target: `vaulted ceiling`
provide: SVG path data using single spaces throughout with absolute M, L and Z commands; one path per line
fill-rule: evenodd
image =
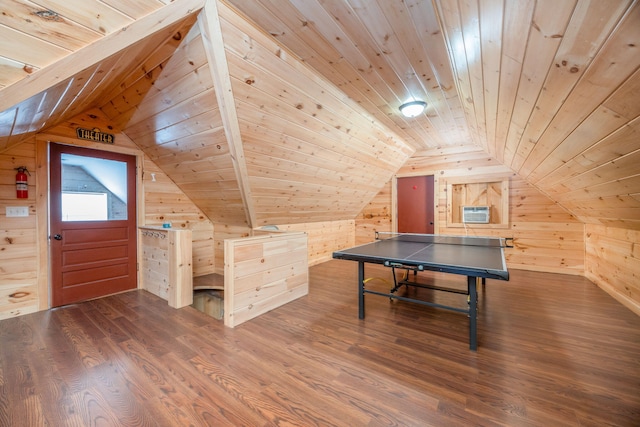
M 479 147 L 583 220 L 640 229 L 640 6 L 637 0 L 403 0 L 135 0 L 5 0 L 0 3 L 0 152 L 89 110 L 100 110 L 114 131 L 126 133 L 215 223 L 258 225 L 353 218 L 410 156 L 431 156 L 436 150 L 475 151 Z M 429 103 L 424 114 L 408 120 L 397 111 L 400 103 L 417 98 Z

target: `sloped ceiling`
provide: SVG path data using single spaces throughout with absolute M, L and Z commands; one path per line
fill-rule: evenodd
M 166 5 L 158 0 L 7 1 L 0 8 L 0 151 L 87 109 L 97 107 L 141 147 L 214 222 L 259 225 L 353 218 L 410 156 L 426 156 L 444 147 L 462 152 L 480 147 L 584 221 L 640 229 L 640 69 L 640 7 L 637 0 L 496 1 L 342 0 L 176 0 Z M 429 103 L 424 115 L 405 120 L 397 111 L 401 102 L 419 98 Z

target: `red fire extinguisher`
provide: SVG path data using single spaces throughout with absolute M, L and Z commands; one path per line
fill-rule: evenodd
M 22 166 L 15 169 L 19 172 L 17 172 L 16 177 L 16 183 L 17 199 L 24 199 L 28 198 L 28 178 L 27 174 L 29 173 L 26 167 Z

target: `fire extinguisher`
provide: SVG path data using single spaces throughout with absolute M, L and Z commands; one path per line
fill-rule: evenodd
M 28 176 L 29 172 L 26 167 L 22 166 L 15 169 L 19 172 L 17 172 L 16 177 L 16 183 L 17 199 L 24 199 L 28 198 Z

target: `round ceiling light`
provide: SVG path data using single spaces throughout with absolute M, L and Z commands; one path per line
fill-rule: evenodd
M 423 112 L 426 107 L 426 102 L 417 100 L 405 103 L 400 106 L 400 110 L 403 115 L 410 118 L 415 117 L 419 115 Z

